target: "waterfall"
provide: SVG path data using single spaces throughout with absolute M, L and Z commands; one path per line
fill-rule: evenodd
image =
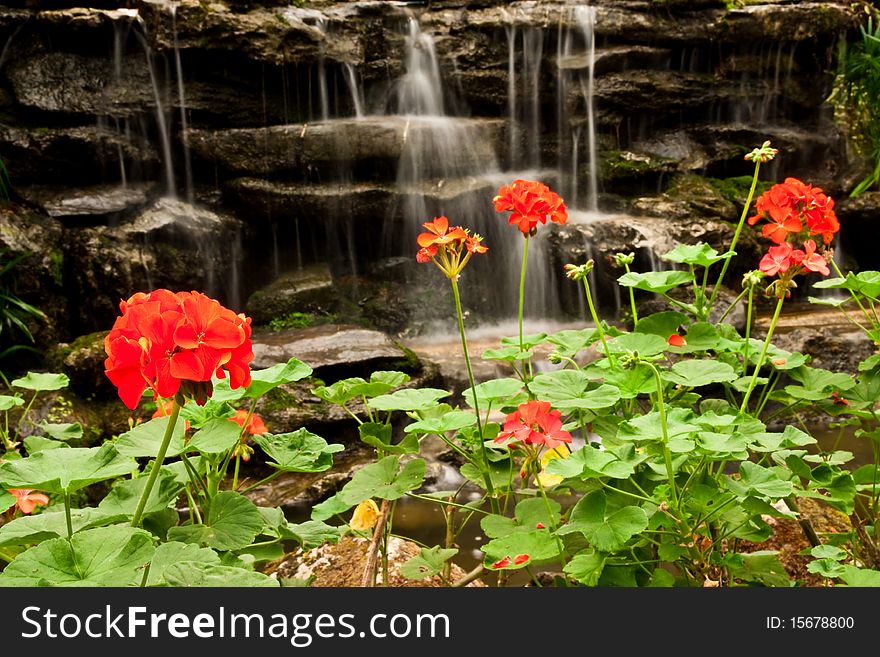
M 594 75 L 595 53 L 595 30 L 596 8 L 587 6 L 577 6 L 574 11 L 577 22 L 582 31 L 588 52 L 588 60 L 586 82 L 581 75 L 581 84 L 587 111 L 587 139 L 589 172 L 588 181 L 588 209 L 593 212 L 598 212 L 598 163 L 594 109 Z
M 181 133 L 181 141 L 183 149 L 186 191 L 186 198 L 188 202 L 193 203 L 193 180 L 191 158 L 189 143 L 185 90 L 182 66 L 178 41 L 176 18 L 177 4 L 173 3 L 168 6 L 171 18 L 173 39 L 173 47 L 177 81 L 178 98 L 180 107 Z
M 358 81 L 355 69 L 351 64 L 345 63 L 343 67 L 345 81 L 351 96 L 354 111 L 356 118 L 363 118 L 365 105 L 364 92 L 362 85 Z
M 155 69 L 154 55 L 147 41 L 145 27 L 142 21 L 144 28 L 144 35 L 137 34 L 139 40 L 142 44 L 145 52 L 155 107 L 156 120 L 159 133 L 160 145 L 165 172 L 166 193 L 171 198 L 176 198 L 176 190 L 170 134 Z

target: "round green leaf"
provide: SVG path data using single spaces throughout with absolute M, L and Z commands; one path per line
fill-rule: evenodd
M 36 544 L 49 539 L 67 536 L 66 515 L 64 511 L 46 511 L 39 514 L 19 517 L 0 527 L 0 547 Z M 75 533 L 124 521 L 127 516 L 120 514 L 111 514 L 95 508 L 86 508 L 82 509 L 71 509 L 71 521 L 73 532 Z
M 622 548 L 630 538 L 647 528 L 648 518 L 644 510 L 635 506 L 626 506 L 606 516 L 606 498 L 603 491 L 595 491 L 582 498 L 571 511 L 569 523 L 560 528 L 557 533 L 563 535 L 577 532 L 583 534 L 587 541 L 599 551 L 613 552 Z
M 686 360 L 675 363 L 670 371 L 661 373 L 662 378 L 673 383 L 694 388 L 716 383 L 735 381 L 739 376 L 729 364 L 713 360 Z
M 468 411 L 453 410 L 439 417 L 426 419 L 410 424 L 405 428 L 405 432 L 442 435 L 449 431 L 456 431 L 466 427 L 475 425 L 477 421 L 476 415 Z
M 115 445 L 120 454 L 131 457 L 156 457 L 171 417 L 159 417 L 134 427 L 129 431 L 122 434 L 117 438 Z M 166 457 L 178 456 L 184 449 L 185 422 L 178 419 L 173 431 L 172 437 L 166 453 Z
M 12 381 L 11 386 L 36 391 L 52 391 L 64 388 L 69 385 L 69 379 L 67 375 L 54 373 L 42 373 L 28 372 L 25 377 L 16 379 Z
M 46 541 L 21 554 L 0 573 L 0 587 L 65 586 L 110 586 L 114 587 L 135 586 L 141 582 L 143 568 L 151 559 L 155 551 L 152 536 L 146 531 L 125 526 L 113 526 L 87 530 L 73 535 L 71 539 L 59 538 Z
M 393 500 L 398 499 L 407 493 L 420 487 L 424 480 L 426 462 L 422 459 L 411 459 L 401 469 L 398 456 L 388 456 L 357 471 L 349 482 L 341 489 L 341 497 L 344 502 L 354 505 L 369 498 L 375 498 Z
M 291 358 L 287 363 L 280 363 L 268 368 L 251 372 L 252 381 L 243 395 L 254 400 L 269 391 L 281 385 L 292 383 L 312 375 L 312 368 L 295 358 Z
M 444 549 L 439 546 L 435 546 L 430 548 L 422 548 L 418 555 L 405 562 L 400 568 L 400 574 L 408 579 L 419 580 L 435 576 L 441 573 L 447 561 L 458 553 L 458 549 L 452 548 L 448 549 Z
M 231 491 L 221 491 L 213 499 L 204 525 L 185 525 L 171 528 L 168 533 L 168 540 L 200 544 L 223 551 L 241 549 L 251 544 L 264 525 L 263 518 L 255 505 L 242 495 Z
M 230 566 L 213 564 L 196 561 L 184 561 L 170 565 L 164 569 L 163 575 L 168 586 L 177 587 L 270 587 L 274 588 L 280 586 L 278 580 L 258 572 Z
M 664 294 L 674 288 L 692 281 L 690 274 L 684 271 L 672 270 L 667 271 L 639 273 L 631 272 L 623 275 L 618 278 L 619 284 L 625 287 L 629 287 L 655 293 Z
M 228 419 L 215 418 L 210 420 L 198 431 L 194 434 L 187 446 L 187 451 L 196 450 L 203 454 L 212 455 L 225 453 L 237 444 L 241 435 L 242 428 L 236 423 Z
M 482 549 L 485 556 L 483 565 L 492 570 L 511 570 L 523 568 L 537 562 L 546 561 L 558 557 L 558 545 L 548 529 L 536 529 L 528 532 L 515 532 L 503 537 L 491 540 Z M 493 568 L 493 565 L 506 558 L 510 559 L 510 564 L 501 568 Z M 530 558 L 519 564 L 516 563 L 516 558 L 522 555 L 526 555 Z
M 440 399 L 450 396 L 449 391 L 431 388 L 422 388 L 418 389 L 404 389 L 390 394 L 378 396 L 372 400 L 370 405 L 374 410 L 389 411 L 421 411 L 431 409 Z
M 329 444 L 322 438 L 302 427 L 298 431 L 282 434 L 264 434 L 260 436 L 254 436 L 254 441 L 272 460 L 267 464 L 273 467 L 286 472 L 321 472 L 329 469 L 333 463 L 332 454 L 344 450 L 343 446 L 339 444 Z
M 108 514 L 119 514 L 133 517 L 149 477 L 145 474 L 134 479 L 128 479 L 117 482 L 111 491 L 98 505 L 98 509 Z M 162 469 L 159 473 L 158 477 L 151 491 L 143 512 L 148 514 L 158 512 L 171 507 L 176 501 L 184 486 L 176 480 L 175 475 L 170 471 Z
M 153 556 L 147 581 L 147 586 L 169 586 L 165 576 L 166 570 L 179 562 L 195 562 L 220 565 L 220 556 L 213 550 L 195 545 L 172 541 L 158 546 Z
M 522 389 L 523 384 L 520 380 L 511 378 L 500 378 L 491 380 L 478 384 L 473 388 L 468 388 L 464 391 L 463 395 L 469 406 L 474 407 L 474 392 L 476 392 L 476 399 L 481 409 L 485 410 L 489 404 L 496 405 L 506 402 L 512 397 L 518 394 Z
M 127 474 L 137 469 L 137 462 L 118 453 L 113 444 L 107 443 L 101 447 L 40 451 L 24 459 L 8 461 L 0 465 L 0 487 L 9 488 L 29 488 L 57 494 L 68 494 L 97 482 Z

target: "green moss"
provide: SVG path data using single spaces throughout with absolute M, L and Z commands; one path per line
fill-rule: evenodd
M 415 352 L 398 341 L 394 344 L 404 353 L 404 357 L 395 363 L 391 369 L 406 372 L 414 372 L 421 369 L 421 362 L 418 356 Z
M 293 407 L 300 405 L 295 396 L 279 387 L 276 387 L 265 394 L 261 401 L 262 411 L 268 413 Z
M 61 251 L 50 251 L 48 255 L 50 266 L 50 272 L 53 279 L 57 285 L 61 286 L 63 283 L 63 274 L 64 256 Z
M 292 329 L 300 329 L 333 322 L 338 321 L 338 317 L 334 314 L 316 314 L 293 311 L 285 315 L 273 318 L 268 324 L 268 328 L 273 331 L 280 331 Z
M 739 205 L 743 204 L 747 198 L 752 181 L 752 176 L 738 176 L 724 179 L 714 178 L 707 179 L 710 184 L 727 200 Z M 755 192 L 755 198 L 771 187 L 771 182 L 758 180 Z
M 603 156 L 600 168 L 600 174 L 603 180 L 613 181 L 618 180 L 627 180 L 639 178 L 649 175 L 657 175 L 674 171 L 678 163 L 673 159 L 651 155 L 639 154 L 626 151 L 608 151 Z

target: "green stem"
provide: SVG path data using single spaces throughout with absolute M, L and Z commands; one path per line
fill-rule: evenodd
M 669 447 L 669 441 L 667 421 L 664 399 L 664 387 L 659 371 L 653 363 L 645 361 L 645 364 L 653 371 L 657 387 L 657 393 L 658 409 L 660 414 L 664 457 L 665 464 L 670 491 L 671 500 L 677 509 L 679 506 L 671 454 Z
M 482 509 L 474 507 L 427 496 L 410 492 L 406 495 L 412 498 L 434 503 L 443 506 L 450 506 L 473 512 L 481 513 L 486 515 L 490 514 Z
M 754 287 L 750 285 L 748 292 L 748 297 L 747 314 L 745 332 L 744 358 L 743 365 L 743 375 L 747 372 L 749 360 L 750 340 L 750 335 L 752 322 L 754 293 Z
M 734 300 L 720 318 L 717 323 L 722 323 L 746 294 L 748 293 L 750 289 L 743 290 Z
M 759 158 L 755 160 L 755 168 L 748 196 L 733 238 L 727 252 L 733 251 L 738 241 L 751 205 L 754 194 L 756 189 L 761 162 Z M 708 303 L 707 314 L 711 311 L 732 258 L 725 258 L 722 268 Z
M 141 522 L 143 513 L 150 495 L 153 487 L 157 479 L 166 454 L 171 441 L 181 408 L 176 398 L 173 403 L 171 412 L 166 431 L 153 464 L 144 490 L 133 517 L 131 524 L 132 527 L 138 527 Z
M 524 351 L 523 327 L 524 302 L 528 252 L 530 239 L 527 234 L 525 237 L 521 271 L 519 290 L 518 321 L 519 335 L 519 342 L 520 352 Z
M 238 486 L 238 481 L 240 468 L 240 464 L 241 458 L 240 454 L 236 454 L 232 485 L 231 490 L 235 491 Z
M 64 495 L 64 505 L 66 522 L 68 539 L 69 541 L 72 537 L 73 533 L 71 511 L 71 505 L 70 494 L 66 492 Z
M 870 315 L 867 310 L 861 302 L 854 290 L 848 290 L 852 298 L 856 303 L 862 312 L 869 324 L 873 323 Z M 830 259 L 830 263 L 838 277 L 842 278 L 846 278 L 833 258 Z
M 587 275 L 582 280 L 590 313 L 603 346 L 604 351 L 613 367 L 615 364 L 615 360 L 608 348 L 606 337 L 594 305 L 589 284 L 589 276 Z
M 564 547 L 561 539 L 557 534 L 558 526 L 553 513 L 549 500 L 542 482 L 541 483 L 540 476 L 536 475 L 535 479 L 538 485 L 539 491 L 544 501 L 546 510 L 548 514 L 548 520 L 551 525 L 551 530 L 554 536 L 557 546 L 561 566 L 564 571 L 566 565 L 566 561 Z
M 455 304 L 461 343 L 471 389 L 473 393 L 473 401 L 477 424 L 477 429 L 480 442 L 481 453 L 483 462 L 483 476 L 493 513 L 498 513 L 498 502 L 495 498 L 494 488 L 489 470 L 490 464 L 486 448 L 475 380 L 469 356 L 460 295 L 456 278 L 450 278 Z M 522 300 L 520 306 L 520 342 L 522 342 Z M 526 238 L 526 248 L 529 242 Z
M 279 470 L 275 472 L 255 483 L 248 487 L 244 491 L 240 491 L 244 494 L 252 490 L 273 480 L 283 474 L 283 471 Z
M 778 298 L 778 301 L 761 352 L 748 388 L 744 396 L 740 412 L 745 413 L 748 407 L 748 402 L 757 382 L 761 368 L 765 361 L 772 337 L 776 328 L 784 301 L 784 297 Z
M 633 330 L 635 330 L 638 324 L 638 316 L 633 287 L 629 287 L 628 292 L 630 300 L 633 322 Z M 630 268 L 628 264 L 624 264 L 626 273 L 630 273 Z

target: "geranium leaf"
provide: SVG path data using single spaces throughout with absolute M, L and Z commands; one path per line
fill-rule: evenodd
M 57 494 L 69 494 L 94 483 L 124 475 L 137 469 L 137 462 L 118 453 L 114 445 L 106 442 L 102 447 L 41 451 L 23 459 L 8 461 L 0 464 L 0 486 L 8 489 L 19 488 L 29 488 Z
M 648 518 L 644 510 L 635 506 L 626 506 L 606 516 L 606 497 L 603 491 L 594 491 L 581 499 L 571 511 L 569 522 L 558 530 L 559 535 L 564 535 L 577 532 L 583 534 L 587 541 L 599 551 L 612 552 L 621 549 L 630 538 L 648 527 Z
M 220 556 L 212 549 L 200 547 L 196 545 L 172 541 L 158 546 L 153 556 L 147 581 L 147 586 L 170 586 L 165 577 L 165 571 L 172 566 L 181 562 L 196 562 L 220 565 Z
M 268 368 L 251 372 L 252 382 L 247 388 L 244 396 L 253 399 L 260 397 L 269 391 L 279 386 L 295 382 L 312 375 L 312 368 L 295 358 L 291 358 L 287 363 L 280 363 Z
M 241 549 L 251 544 L 264 525 L 262 516 L 256 506 L 249 500 L 240 494 L 230 491 L 221 491 L 212 500 L 204 525 L 185 525 L 171 528 L 168 533 L 168 540 L 200 544 L 223 551 Z
M 118 481 L 110 492 L 98 505 L 98 509 L 108 514 L 120 514 L 129 516 L 133 515 L 142 496 L 148 477 L 144 475 L 136 478 Z M 148 514 L 161 511 L 173 505 L 183 489 L 183 485 L 177 481 L 173 473 L 166 470 L 161 470 L 151 491 L 143 512 Z
M 341 489 L 341 496 L 342 500 L 353 505 L 369 498 L 373 498 L 393 500 L 398 499 L 407 493 L 420 487 L 424 480 L 426 462 L 422 459 L 411 459 L 401 469 L 399 457 L 391 455 L 364 467 L 357 471 L 349 482 Z
M 36 391 L 52 391 L 62 389 L 69 385 L 69 379 L 67 375 L 54 373 L 42 373 L 28 372 L 25 377 L 19 378 L 12 381 L 11 386 Z
M 115 444 L 120 454 L 132 457 L 156 457 L 171 417 L 160 417 L 134 427 L 130 430 L 120 435 Z M 179 419 L 175 425 L 170 443 L 165 457 L 177 456 L 184 451 L 184 436 L 186 429 L 185 422 Z
M 45 541 L 21 554 L 0 573 L 0 586 L 108 586 L 119 587 L 136 585 L 141 581 L 143 567 L 151 560 L 155 551 L 152 536 L 146 531 L 125 526 L 114 526 L 86 530 L 76 534 L 70 539 L 58 538 Z
M 206 563 L 199 561 L 182 561 L 168 566 L 163 572 L 164 578 L 168 585 L 174 587 L 270 587 L 274 588 L 280 586 L 278 580 L 258 572 L 230 566 Z
M 46 511 L 39 514 L 19 517 L 0 527 L 0 547 L 35 544 L 49 539 L 67 536 L 66 515 L 64 511 Z M 117 523 L 126 520 L 126 514 L 110 514 L 102 510 L 93 508 L 71 509 L 71 523 L 74 534 L 85 530 Z
M 400 574 L 408 579 L 419 580 L 435 576 L 442 572 L 446 562 L 458 553 L 458 549 L 452 548 L 448 549 L 444 549 L 439 546 L 435 546 L 430 548 L 421 548 L 419 554 L 405 562 L 400 568 Z
M 449 391 L 431 388 L 420 388 L 418 389 L 408 389 L 400 390 L 390 394 L 378 396 L 371 401 L 371 408 L 384 411 L 421 411 L 429 409 L 436 404 L 439 399 L 450 396 Z
M 329 469 L 333 463 L 332 454 L 342 451 L 344 447 L 339 444 L 329 444 L 322 438 L 304 428 L 293 432 L 282 434 L 265 434 L 253 437 L 254 442 L 273 460 L 267 463 L 272 467 L 288 472 L 321 472 Z

